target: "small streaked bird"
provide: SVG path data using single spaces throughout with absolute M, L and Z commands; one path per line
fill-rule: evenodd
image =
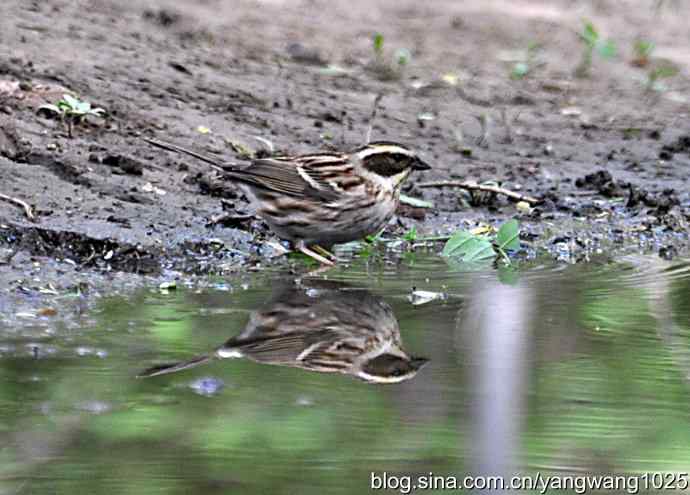
M 332 245 L 361 239 L 382 229 L 393 216 L 398 205 L 401 186 L 413 170 L 426 170 L 430 168 L 415 152 L 402 144 L 380 141 L 367 144 L 347 153 L 320 153 L 296 156 L 257 159 L 246 165 L 222 163 L 211 157 L 168 143 L 152 139 L 145 139 L 148 143 L 163 149 L 188 155 L 210 164 L 226 177 L 243 185 L 249 194 L 257 213 L 279 237 L 292 242 L 296 249 L 326 265 L 333 265 L 333 256 L 328 250 Z
M 155 366 L 140 373 L 138 377 L 151 377 L 185 370 L 217 358 L 246 358 L 258 363 L 299 368 L 314 372 L 347 374 L 370 383 L 398 383 L 413 378 L 428 359 L 412 357 L 403 349 L 398 323 L 389 305 L 369 291 L 349 288 L 343 284 L 321 281 L 309 288 L 294 286 L 279 288 L 263 309 L 253 312 L 244 330 L 211 353 L 177 363 Z

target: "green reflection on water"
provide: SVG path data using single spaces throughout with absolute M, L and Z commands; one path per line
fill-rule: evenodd
M 269 366 L 243 359 L 218 360 L 185 372 L 137 380 L 135 374 L 157 362 L 182 360 L 211 351 L 244 329 L 252 312 L 264 304 L 280 275 L 258 275 L 245 290 L 228 280 L 234 290 L 182 289 L 165 295 L 153 290 L 102 301 L 92 316 L 97 322 L 87 328 L 58 332 L 51 340 L 56 352 L 36 360 L 20 346 L 0 358 L 0 491 L 4 493 L 109 493 L 361 493 L 367 490 L 370 470 L 463 475 L 478 468 L 477 434 L 488 399 L 477 390 L 482 376 L 504 363 L 488 362 L 480 343 L 490 329 L 469 330 L 477 308 L 477 293 L 500 284 L 496 272 L 473 274 L 450 273 L 432 260 L 417 260 L 414 266 L 384 273 L 345 272 L 332 274 L 356 287 L 366 287 L 392 307 L 407 351 L 430 358 L 430 364 L 412 379 L 397 385 L 373 385 L 339 374 L 320 374 L 283 366 Z M 522 353 L 513 365 L 525 375 L 515 381 L 517 405 L 506 421 L 517 424 L 517 443 L 483 445 L 491 454 L 510 448 L 516 471 L 583 473 L 686 469 L 690 462 L 690 299 L 690 280 L 683 269 L 592 265 L 559 270 L 537 268 L 511 281 L 511 289 L 529 295 L 531 317 L 521 337 Z M 411 287 L 448 292 L 449 299 L 413 308 L 405 298 Z M 202 376 L 223 380 L 225 387 L 210 398 L 196 394 L 189 385 Z M 107 351 L 107 357 L 75 352 L 83 346 Z M 0 344 L 17 341 L 17 331 L 0 337 Z

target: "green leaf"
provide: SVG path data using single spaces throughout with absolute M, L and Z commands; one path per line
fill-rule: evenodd
M 637 40 L 634 45 L 634 49 L 638 57 L 642 57 L 644 58 L 649 57 L 654 50 L 655 46 L 654 42 L 647 40 Z
M 403 239 L 409 242 L 413 242 L 416 241 L 417 237 L 417 231 L 415 226 L 414 226 L 406 232 L 403 237 Z
M 68 94 L 63 94 L 63 100 L 67 105 L 69 108 L 73 110 L 77 109 L 80 103 L 79 100 Z
M 596 29 L 592 23 L 587 21 L 585 23 L 582 35 L 583 40 L 589 45 L 594 46 L 597 42 L 599 38 L 599 35 Z
M 660 67 L 656 69 L 652 72 L 653 76 L 653 79 L 666 78 L 673 77 L 678 74 L 679 70 L 676 67 L 666 66 L 664 67 Z
M 499 229 L 496 236 L 496 243 L 499 249 L 506 251 L 513 251 L 520 248 L 519 231 L 519 222 L 515 219 L 511 219 L 503 224 Z
M 91 104 L 88 102 L 83 101 L 79 101 L 76 106 L 75 111 L 81 114 L 86 114 L 87 112 L 88 114 L 91 109 Z
M 512 265 L 499 265 L 497 272 L 498 278 L 501 283 L 505 285 L 510 285 L 512 286 L 517 284 L 519 280 L 520 276 L 520 272 Z
M 410 63 L 412 57 L 411 53 L 408 49 L 404 48 L 399 48 L 401 49 L 396 50 L 394 58 L 398 66 L 404 67 Z
M 378 55 L 382 54 L 383 48 L 384 38 L 382 34 L 377 32 L 374 36 L 373 42 L 373 46 L 374 52 Z
M 490 241 L 487 239 L 480 237 L 476 237 L 474 241 L 471 242 L 469 248 L 464 256 L 462 257 L 463 261 L 470 262 L 495 258 L 496 253 Z
M 448 240 L 441 254 L 442 256 L 456 258 L 460 261 L 467 262 L 471 262 L 494 258 L 496 254 L 490 241 L 484 237 L 476 236 L 466 231 L 458 231 Z
M 400 197 L 400 202 L 407 205 L 419 208 L 434 208 L 434 203 L 411 197 L 401 194 Z
M 511 79 L 522 79 L 528 74 L 530 69 L 528 63 L 524 62 L 517 62 L 514 66 L 511 75 Z
M 476 236 L 467 231 L 461 230 L 454 233 L 446 243 L 441 254 L 443 256 L 450 256 L 458 250 L 460 249 L 473 238 Z
M 364 240 L 366 243 L 372 245 L 378 243 L 385 230 L 385 228 L 381 229 L 381 230 L 374 234 L 367 235 Z
M 597 50 L 599 54 L 602 58 L 610 59 L 615 57 L 617 54 L 617 47 L 614 41 L 609 39 L 602 43 L 597 43 Z

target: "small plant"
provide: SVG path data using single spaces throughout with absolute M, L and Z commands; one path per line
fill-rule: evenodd
M 518 250 L 520 246 L 519 233 L 519 224 L 517 220 L 511 219 L 500 226 L 495 236 L 491 237 L 483 234 L 479 234 L 464 230 L 456 231 L 446 243 L 441 254 L 444 257 L 465 263 L 475 263 L 485 261 L 494 260 L 499 256 L 508 264 L 512 264 L 507 252 Z
M 376 33 L 373 38 L 372 48 L 374 56 L 371 67 L 380 80 L 392 80 L 399 79 L 402 75 L 404 69 L 410 62 L 412 58 L 411 52 L 405 48 L 400 48 L 395 51 L 392 61 L 386 60 L 384 48 L 384 36 L 380 33 Z
M 633 66 L 640 67 L 647 67 L 649 64 L 651 55 L 655 48 L 655 44 L 651 41 L 647 40 L 636 40 L 633 47 L 634 51 L 634 57 L 631 63 Z
M 371 246 L 375 246 L 382 242 L 383 242 L 382 236 L 385 230 L 386 229 L 381 229 L 380 231 L 374 234 L 367 235 L 364 239 L 365 243 Z
M 375 33 L 373 40 L 373 48 L 376 59 L 377 57 L 380 61 L 383 57 L 384 36 L 380 33 Z
M 405 48 L 400 48 L 395 51 L 394 57 L 395 63 L 399 69 L 401 69 L 409 64 L 411 60 L 412 56 L 409 50 Z
M 64 94 L 62 99 L 55 104 L 45 104 L 39 107 L 38 111 L 42 111 L 57 115 L 67 125 L 68 137 L 73 138 L 73 125 L 82 123 L 84 119 L 90 116 L 101 118 L 105 117 L 106 111 L 102 108 L 98 107 L 94 107 L 88 102 L 80 100 L 68 94 Z
M 528 75 L 539 65 L 537 62 L 537 55 L 540 48 L 539 44 L 535 42 L 531 42 L 528 46 L 524 60 L 520 60 L 516 61 L 510 73 L 511 79 L 517 80 L 525 78 Z
M 595 51 L 601 57 L 605 59 L 610 59 L 616 56 L 617 50 L 615 42 L 611 40 L 602 40 L 595 26 L 590 22 L 585 22 L 582 33 L 580 33 L 580 37 L 583 43 L 583 50 L 580 62 L 575 71 L 575 75 L 579 77 L 589 77 Z
M 654 67 L 650 69 L 647 76 L 646 87 L 648 91 L 663 92 L 667 90 L 667 86 L 660 80 L 673 77 L 679 73 L 678 68 L 671 66 L 660 66 L 658 67 Z
M 418 236 L 417 231 L 415 226 L 413 226 L 403 235 L 403 239 L 408 242 L 410 243 L 414 243 L 417 239 Z
M 678 74 L 679 70 L 677 67 L 673 66 L 671 62 L 663 59 L 652 59 L 651 56 L 655 48 L 655 44 L 651 41 L 647 40 L 637 40 L 634 44 L 634 57 L 631 61 L 631 65 L 642 68 L 647 68 L 647 76 L 644 82 L 645 88 L 649 91 L 664 92 L 668 87 L 660 80 L 672 77 Z

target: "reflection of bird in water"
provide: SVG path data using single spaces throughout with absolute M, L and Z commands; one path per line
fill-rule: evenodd
M 290 287 L 278 291 L 265 307 L 253 313 L 244 331 L 231 339 L 212 353 L 183 362 L 152 367 L 141 373 L 139 377 L 149 377 L 184 370 L 206 362 L 214 358 L 247 358 L 259 363 L 295 367 L 317 372 L 349 374 L 371 383 L 398 383 L 414 377 L 428 359 L 410 357 L 403 349 L 397 321 L 389 305 L 369 291 L 348 289 L 345 285 L 329 283 L 325 289 Z M 320 281 L 319 288 L 326 284 Z

